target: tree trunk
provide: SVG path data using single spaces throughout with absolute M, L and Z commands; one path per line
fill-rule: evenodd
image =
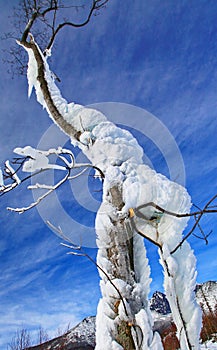
M 165 208 L 177 212 L 182 208 L 189 211 L 190 205 L 190 198 L 184 189 L 144 165 L 142 160 L 143 152 L 134 137 L 128 132 L 107 121 L 104 115 L 97 111 L 74 105 L 69 114 L 67 101 L 63 99 L 58 89 L 54 83 L 47 62 L 32 37 L 30 43 L 24 42 L 20 43 L 29 52 L 29 87 L 35 86 L 38 101 L 45 107 L 53 120 L 87 156 L 93 165 L 98 167 L 105 175 L 103 186 L 103 200 L 96 217 L 96 227 L 98 251 L 97 262 L 100 268 L 102 298 L 99 302 L 96 323 L 96 350 L 109 349 L 118 350 L 162 350 L 162 345 L 159 335 L 152 331 L 153 323 L 148 304 L 148 297 L 150 281 L 150 271 L 142 238 L 137 235 L 129 221 L 130 209 L 140 206 L 145 203 L 154 202 Z M 195 285 L 195 260 L 192 252 L 185 241 L 185 251 L 178 250 L 172 257 L 170 253 L 181 238 L 186 222 L 176 218 L 171 218 L 165 214 L 153 225 L 152 220 L 155 208 L 145 208 L 145 212 L 140 222 L 148 238 L 162 248 L 161 255 L 162 264 L 165 268 L 165 287 L 177 327 L 180 332 L 180 343 L 182 349 L 199 349 L 199 341 L 200 315 L 196 306 L 192 292 Z M 188 261 L 188 270 L 185 269 L 185 261 Z M 196 319 L 196 329 L 192 328 Z
M 141 238 L 135 237 L 134 232 L 127 231 L 125 222 L 126 214 L 122 217 L 118 214 L 124 207 L 122 182 L 117 183 L 114 176 L 113 180 L 115 185 L 104 186 L 104 197 L 103 202 L 97 214 L 96 224 L 97 238 L 97 243 L 99 248 L 97 260 L 100 267 L 104 270 L 105 274 L 99 270 L 102 279 L 101 284 L 102 298 L 99 304 L 97 315 L 97 342 L 96 349 L 123 349 L 127 350 L 140 349 L 146 350 L 151 349 L 162 349 L 160 338 L 153 335 L 152 328 L 152 321 L 147 300 L 150 280 L 149 276 L 150 270 L 147 262 L 145 249 Z M 19 42 L 28 52 L 30 61 L 29 67 L 35 66 L 34 71 L 29 73 L 35 75 L 34 85 L 36 90 L 38 100 L 47 110 L 50 116 L 53 120 L 84 152 L 92 163 L 96 162 L 96 156 L 98 149 L 94 147 L 95 141 L 94 136 L 86 147 L 80 140 L 80 136 L 84 130 L 83 125 L 86 121 L 87 114 L 83 119 L 79 115 L 81 127 L 73 124 L 73 119 L 69 121 L 63 111 L 67 109 L 67 102 L 62 98 L 60 93 L 53 81 L 46 60 L 32 37 L 30 42 Z M 141 273 L 136 265 L 134 260 L 138 260 L 138 255 L 143 257 L 144 271 Z M 103 123 L 106 119 L 103 115 L 100 115 L 94 120 L 98 120 L 98 124 Z M 146 275 L 145 287 L 143 290 L 140 284 L 142 278 Z M 105 183 L 107 178 L 107 169 L 102 169 L 105 174 Z M 93 127 L 89 121 L 89 130 Z M 118 165 L 114 164 L 112 166 L 116 169 Z M 139 315 L 141 310 L 144 310 L 143 314 Z M 110 166 L 109 159 L 106 166 Z M 120 156 L 118 161 L 123 162 Z M 142 327 L 146 333 L 144 336 Z M 104 221 L 99 225 L 100 220 Z M 90 109 L 86 109 L 89 114 Z M 102 156 L 106 159 L 106 154 Z M 111 281 L 116 287 L 112 286 Z M 154 341 L 154 347 L 151 345 Z M 28 79 L 32 79 L 31 75 Z

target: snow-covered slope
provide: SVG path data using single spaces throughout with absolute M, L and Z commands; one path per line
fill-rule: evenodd
M 34 346 L 27 349 L 30 350 L 42 350 L 40 349 L 47 350 L 93 350 L 95 346 L 95 330 L 96 332 L 95 321 L 96 320 L 95 316 L 91 316 L 86 318 L 77 325 L 62 336 L 58 337 L 46 342 L 42 345 Z
M 215 281 L 209 281 L 207 282 L 202 284 L 198 284 L 196 288 L 196 293 L 197 301 L 201 307 L 203 311 L 204 312 L 208 312 L 212 311 L 212 312 L 216 311 L 217 303 L 217 282 Z
M 77 341 L 82 341 L 88 345 L 90 346 L 94 346 L 95 344 L 95 333 L 96 329 L 95 324 L 95 317 L 93 316 L 91 316 L 86 318 L 81 322 L 74 328 L 67 333 L 67 341 L 73 343 L 77 338 Z
M 86 318 L 75 327 L 62 336 L 49 341 L 43 344 L 43 350 L 89 350 L 94 349 L 95 345 L 95 324 L 96 318 L 93 316 L 91 316 Z M 159 292 L 155 292 L 150 300 L 150 308 L 152 312 L 154 323 L 154 330 L 161 332 L 170 325 L 172 321 L 172 317 L 170 313 L 170 308 L 167 300 L 165 294 Z M 209 281 L 202 284 L 197 285 L 196 290 L 196 296 L 198 304 L 200 304 L 205 312 L 206 312 L 210 309 L 214 311 L 217 304 L 217 282 L 213 281 Z M 217 349 L 217 344 L 211 342 L 205 345 L 208 347 L 206 349 Z M 42 348 L 39 346 L 35 346 L 28 349 L 30 350 L 38 350 Z M 205 349 L 202 345 L 202 349 Z

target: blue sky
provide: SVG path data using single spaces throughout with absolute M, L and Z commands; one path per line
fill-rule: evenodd
M 64 97 L 68 100 L 87 105 L 104 102 L 117 102 L 130 104 L 145 109 L 154 115 L 166 126 L 178 145 L 184 161 L 186 174 L 186 186 L 195 204 L 201 206 L 217 191 L 216 170 L 217 163 L 216 142 L 217 123 L 216 87 L 217 27 L 216 17 L 217 5 L 216 1 L 192 0 L 165 0 L 146 0 L 126 1 L 111 0 L 106 9 L 98 16 L 94 17 L 88 26 L 78 30 L 64 30 L 57 40 L 57 48 L 52 57 L 52 68 L 61 79 L 60 87 Z M 5 207 L 27 204 L 33 199 L 24 187 L 0 198 L 0 251 L 1 255 L 0 296 L 0 344 L 3 349 L 17 328 L 24 327 L 34 330 L 41 325 L 54 335 L 58 328 L 65 328 L 69 322 L 72 326 L 86 316 L 96 314 L 97 303 L 100 296 L 98 284 L 99 280 L 96 268 L 84 258 L 67 256 L 64 248 L 60 246 L 61 240 L 52 233 L 42 220 L 36 209 L 22 215 L 7 212 Z M 1 165 L 7 159 L 12 159 L 14 147 L 27 145 L 36 146 L 52 122 L 36 101 L 34 95 L 28 100 L 27 93 L 27 82 L 25 77 L 11 78 L 1 60 L 0 91 L 1 95 L 0 114 L 0 159 Z M 217 241 L 215 216 L 204 218 L 203 226 L 206 231 L 213 230 L 208 247 L 201 241 L 191 237 L 190 241 L 197 257 L 198 265 L 198 282 L 209 280 L 217 280 L 217 261 L 216 257 Z M 155 145 L 137 133 L 138 139 L 156 170 L 168 175 L 165 163 Z M 152 271 L 152 291 L 162 290 L 162 274 L 158 262 L 158 256 L 154 248 L 147 245 Z M 12 7 L 19 1 L 7 2 L 0 0 L 0 34 L 11 30 L 8 18 Z M 66 187 L 61 190 L 59 195 L 69 213 L 78 218 L 79 209 Z M 86 249 L 93 258 L 96 254 L 96 249 Z M 5 49 L 10 43 L 2 40 L 1 45 Z M 93 220 L 93 215 L 89 216 L 85 214 L 86 220 Z M 1 59 L 5 55 L 1 51 Z M 99 183 L 94 185 L 98 189 Z

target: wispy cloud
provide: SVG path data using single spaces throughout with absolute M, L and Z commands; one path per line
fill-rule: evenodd
M 162 121 L 174 137 L 181 150 L 186 167 L 187 185 L 194 201 L 202 205 L 207 196 L 212 194 L 216 187 L 216 63 L 217 43 L 215 36 L 217 25 L 214 8 L 215 4 L 200 2 L 195 5 L 186 1 L 179 2 L 141 1 L 134 2 L 126 0 L 123 5 L 116 1 L 109 2 L 108 7 L 101 15 L 94 18 L 90 25 L 79 31 L 64 32 L 58 50 L 54 54 L 52 66 L 62 81 L 59 85 L 65 97 L 70 101 L 86 104 L 108 101 L 116 101 L 134 104 L 144 108 L 151 112 Z M 84 259 L 66 257 L 64 249 L 59 247 L 60 240 L 51 233 L 35 210 L 21 216 L 4 211 L 6 206 L 21 206 L 32 202 L 31 192 L 17 189 L 14 193 L 1 197 L 0 216 L 1 223 L 0 232 L 1 273 L 0 280 L 0 300 L 2 307 L 0 313 L 1 347 L 10 339 L 9 329 L 13 332 L 20 326 L 36 328 L 40 324 L 51 332 L 69 323 L 74 324 L 84 316 L 96 313 L 96 306 L 99 294 L 97 270 Z M 36 145 L 51 123 L 47 113 L 37 104 L 34 94 L 28 101 L 26 80 L 19 77 L 12 80 L 6 73 L 6 68 L 1 63 L 0 146 L 0 154 L 1 162 L 13 156 L 12 150 L 15 146 Z M 199 280 L 216 279 L 216 241 L 211 235 L 209 247 L 204 246 L 203 242 L 191 240 L 198 258 Z M 156 250 L 148 246 L 149 257 L 152 264 L 152 274 L 153 278 L 152 291 L 162 288 L 162 275 Z M 8 27 L 7 15 L 14 2 L 0 2 L 1 16 L 0 31 L 4 32 Z M 147 144 L 147 150 L 151 150 L 150 159 L 157 164 L 159 170 L 166 171 L 166 166 L 158 160 L 158 153 Z M 79 221 L 81 215 L 69 207 L 71 191 L 67 191 L 65 206 L 69 213 L 73 213 Z M 213 220 L 205 222 L 205 227 L 208 231 L 216 226 Z M 52 213 L 54 204 L 52 201 L 46 211 Z M 52 144 L 52 136 L 47 136 L 47 147 Z M 57 210 L 54 218 L 57 224 L 59 218 Z M 62 189 L 59 194 L 62 199 Z

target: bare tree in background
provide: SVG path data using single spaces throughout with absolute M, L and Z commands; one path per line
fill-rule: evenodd
M 47 331 L 41 326 L 40 326 L 38 330 L 38 337 L 37 344 L 43 344 L 43 343 L 48 341 L 49 340 L 49 336 Z
M 33 336 L 30 331 L 29 331 L 24 328 L 17 330 L 17 331 L 8 345 L 8 350 L 25 350 L 32 346 L 34 342 L 33 340 Z M 39 345 L 40 345 L 49 340 L 49 338 L 48 334 L 46 330 L 40 326 L 37 333 L 37 339 L 36 343 Z
M 24 350 L 31 346 L 31 341 L 29 332 L 25 329 L 20 329 L 22 330 L 17 331 L 15 336 L 13 337 L 11 341 L 8 345 L 8 349 L 11 350 Z

